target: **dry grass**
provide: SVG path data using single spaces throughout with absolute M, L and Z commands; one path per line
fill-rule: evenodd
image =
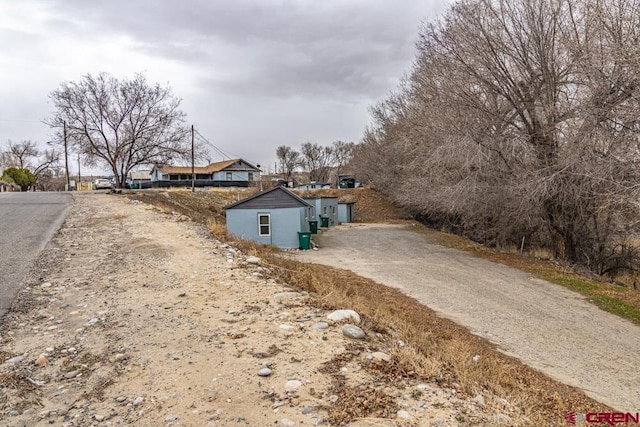
M 514 419 L 527 420 L 525 425 L 564 425 L 563 415 L 569 412 L 609 411 L 607 407 L 589 398 L 581 391 L 553 380 L 498 351 L 493 344 L 476 336 L 449 320 L 438 317 L 432 310 L 398 291 L 347 271 L 314 264 L 304 264 L 283 256 L 281 251 L 274 248 L 237 240 L 234 244 L 246 254 L 262 257 L 264 266 L 271 270 L 274 277 L 299 289 L 313 292 L 317 297 L 316 304 L 323 308 L 351 308 L 360 313 L 367 329 L 384 333 L 390 343 L 392 360 L 388 368 L 380 368 L 372 364 L 370 369 L 388 381 L 430 381 L 458 388 L 459 392 L 472 397 L 478 394 L 485 396 L 488 405 L 497 408 L 504 404 L 499 398 L 508 400 Z M 338 425 L 350 420 L 367 418 L 378 419 L 387 417 L 387 408 L 395 407 L 376 390 L 355 388 L 340 383 L 340 372 L 333 372 L 337 382 L 336 391 L 348 405 L 341 405 L 332 416 Z M 447 245 L 480 252 L 471 242 L 458 240 L 456 236 L 434 236 Z M 203 202 L 196 193 L 192 218 L 197 219 L 201 213 Z M 168 203 L 169 197 L 144 195 L 142 201 Z M 212 231 L 222 240 L 226 239 L 220 222 L 213 222 Z M 179 202 L 184 214 L 189 214 L 190 198 L 186 197 Z M 496 254 L 492 260 L 500 261 L 504 256 Z M 335 360 L 334 366 L 339 366 L 341 361 Z M 362 396 L 369 396 L 365 403 Z

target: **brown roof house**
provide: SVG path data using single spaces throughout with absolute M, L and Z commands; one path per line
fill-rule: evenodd
M 195 186 L 200 187 L 210 186 L 217 187 L 249 187 L 251 183 L 260 181 L 260 169 L 245 160 L 239 158 L 212 163 L 206 166 L 195 166 L 194 170 L 196 175 L 196 179 Z M 152 187 L 190 186 L 192 179 L 192 170 L 191 166 L 173 166 L 169 165 L 159 166 L 157 165 L 150 171 Z

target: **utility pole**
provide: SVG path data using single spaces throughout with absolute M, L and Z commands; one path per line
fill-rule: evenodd
M 191 129 L 191 155 L 192 177 L 192 186 L 191 191 L 195 193 L 195 178 L 196 180 L 195 171 L 195 158 L 194 137 L 194 127 L 192 124 Z
M 79 152 L 77 156 L 78 164 L 78 183 L 76 184 L 76 188 L 79 188 L 79 185 L 81 181 L 81 171 L 80 166 L 81 168 L 80 159 L 80 154 Z
M 68 153 L 67 138 L 67 134 L 66 121 L 63 121 L 63 137 L 64 143 L 65 165 L 65 180 L 66 184 L 65 191 L 69 191 L 70 189 L 70 181 L 68 165 Z

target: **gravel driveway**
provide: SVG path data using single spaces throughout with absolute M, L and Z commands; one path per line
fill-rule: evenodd
M 502 351 L 562 382 L 581 388 L 590 396 L 619 410 L 635 412 L 640 408 L 640 327 L 597 308 L 580 295 L 512 268 L 479 259 L 465 252 L 444 247 L 431 242 L 427 236 L 414 232 L 402 225 L 376 224 L 346 224 L 331 229 L 314 238 L 321 250 L 301 252 L 298 259 L 306 262 L 319 263 L 349 270 L 387 285 L 398 288 L 448 318 L 497 344 Z

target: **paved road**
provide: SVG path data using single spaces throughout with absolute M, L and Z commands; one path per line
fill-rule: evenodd
M 15 192 L 13 193 L 0 193 L 0 320 L 9 309 L 14 298 L 39 251 L 43 249 L 62 223 L 73 200 L 71 195 L 66 193 Z
M 398 288 L 443 315 L 497 344 L 501 350 L 518 358 L 527 364 L 562 382 L 581 388 L 592 397 L 619 410 L 637 412 L 640 406 L 640 327 L 601 310 L 588 302 L 580 295 L 517 270 L 474 257 L 468 253 L 440 246 L 430 241 L 428 237 L 397 225 L 349 224 L 333 228 L 314 239 L 322 248 L 318 251 L 306 251 L 297 256 L 302 260 L 346 269 L 384 284 Z

